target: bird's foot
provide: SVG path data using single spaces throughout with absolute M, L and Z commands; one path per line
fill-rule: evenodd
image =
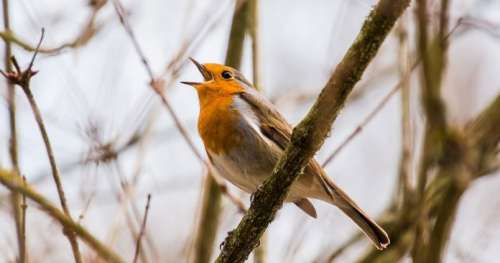
M 227 234 L 227 236 L 224 240 L 224 241 L 221 242 L 219 246 L 219 249 L 222 250 L 227 241 L 233 233 L 233 229 L 231 232 L 230 230 Z

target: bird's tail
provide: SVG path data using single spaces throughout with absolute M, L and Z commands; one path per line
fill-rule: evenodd
M 377 249 L 382 250 L 386 248 L 390 244 L 390 240 L 386 232 L 376 223 L 371 219 L 368 216 L 350 197 L 330 180 L 325 175 L 324 179 L 332 198 L 328 202 L 333 204 L 340 208 L 347 216 L 353 220 L 356 224 L 372 242 L 376 247 Z

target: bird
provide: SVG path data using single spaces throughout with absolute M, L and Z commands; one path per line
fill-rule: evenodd
M 291 139 L 292 127 L 279 112 L 276 107 L 245 78 L 242 73 L 231 67 L 220 64 L 212 63 L 201 64 L 192 58 L 190 58 L 203 77 L 203 82 L 181 81 L 181 83 L 194 87 L 197 93 L 199 102 L 198 131 L 204 145 L 211 166 L 216 173 L 240 189 L 250 194 L 254 193 L 267 177 L 271 175 L 275 165 L 281 156 Z M 312 159 L 304 169 L 302 173 L 292 185 L 285 201 L 294 203 L 300 209 L 313 218 L 317 218 L 317 212 L 310 199 L 317 199 L 338 207 L 344 213 L 354 222 L 371 241 L 377 249 L 383 250 L 390 244 L 390 240 L 386 232 L 373 220 L 338 186 L 327 175 L 318 162 Z

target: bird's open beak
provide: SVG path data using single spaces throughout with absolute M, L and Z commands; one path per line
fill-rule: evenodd
M 204 79 L 204 81 L 209 81 L 213 78 L 211 73 L 201 64 L 192 58 L 190 57 L 189 59 L 194 63 L 202 75 Z M 181 81 L 182 84 L 191 85 L 189 86 L 194 86 L 202 84 L 203 83 L 197 82 Z

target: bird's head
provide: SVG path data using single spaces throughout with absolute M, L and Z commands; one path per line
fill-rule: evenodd
M 219 97 L 225 97 L 234 95 L 242 92 L 246 89 L 252 86 L 239 71 L 231 67 L 219 64 L 207 63 L 209 64 L 201 64 L 191 58 L 190 59 L 196 66 L 204 78 L 204 82 L 196 82 L 182 81 L 181 83 L 192 86 L 197 90 L 200 101 L 201 102 Z

